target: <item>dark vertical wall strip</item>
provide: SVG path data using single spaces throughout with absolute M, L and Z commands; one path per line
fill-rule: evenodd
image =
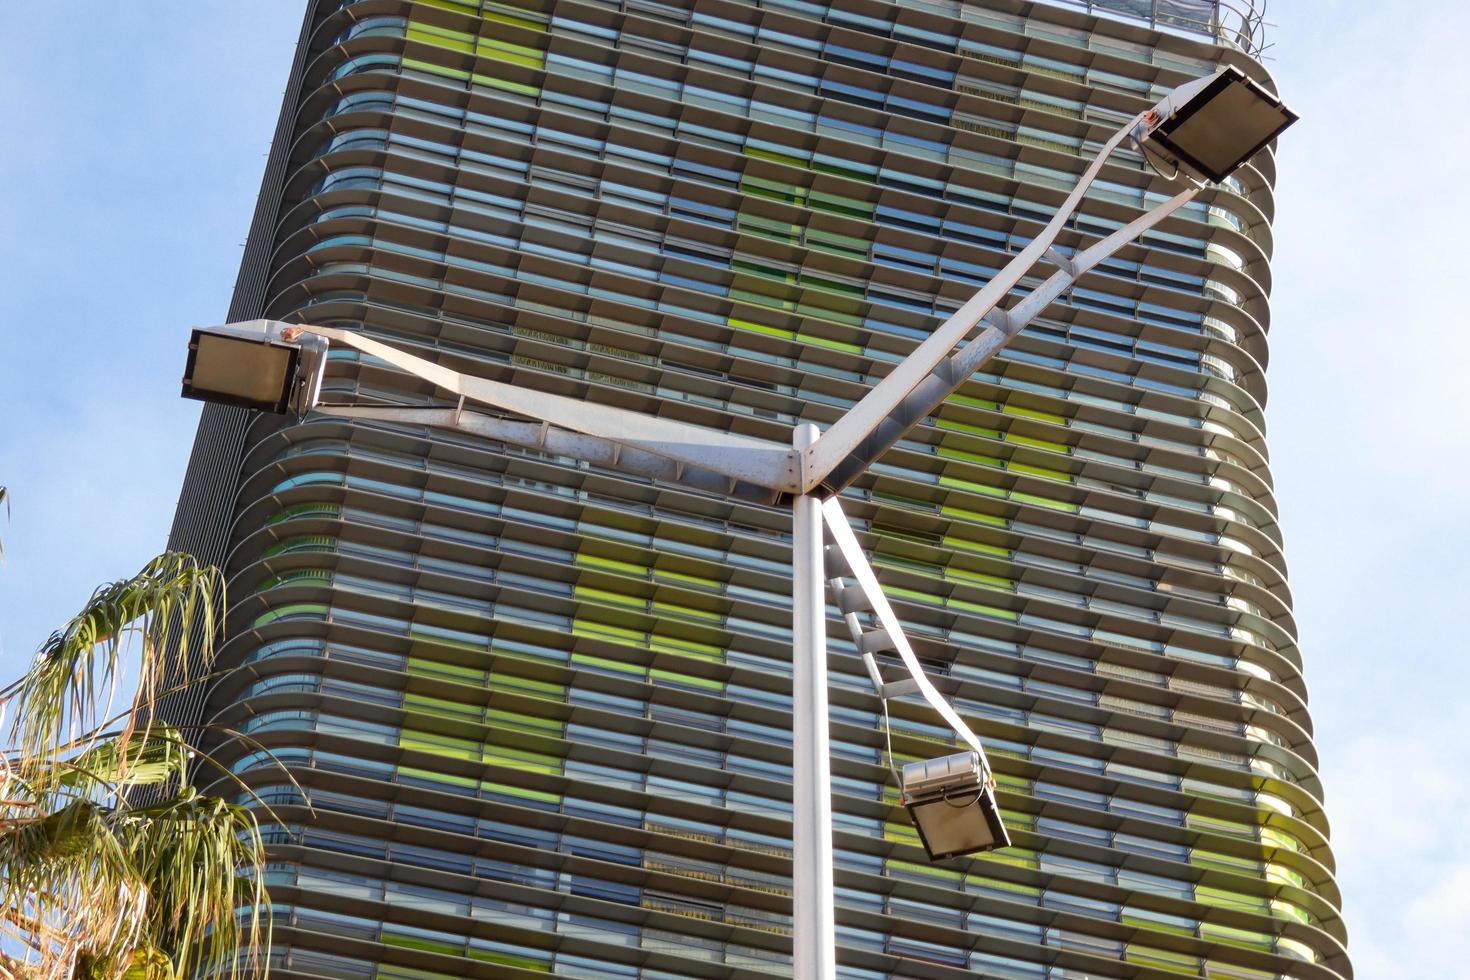
M 202 563 L 223 565 L 228 549 L 241 455 L 251 413 L 241 408 L 206 405 L 202 412 L 168 540 L 168 549 L 189 553 Z M 311 28 L 316 16 L 316 2 L 311 2 L 304 17 L 240 267 L 227 316 L 230 322 L 261 316 L 270 255 L 274 247 L 284 183 Z M 198 725 L 206 688 L 200 684 L 167 699 L 160 709 L 163 717 L 180 725 Z M 187 325 L 176 325 L 181 334 Z

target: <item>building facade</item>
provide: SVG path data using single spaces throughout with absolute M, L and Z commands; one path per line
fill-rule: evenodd
M 801 420 L 828 425 L 1035 234 L 1110 132 L 1175 86 L 1229 61 L 1270 86 L 1252 51 L 1254 20 L 1223 30 L 1214 3 L 1035 3 L 1024 0 L 319 0 L 308 9 L 230 318 L 267 317 L 362 329 L 470 373 L 782 441 Z M 316 418 L 297 422 L 206 408 L 172 542 L 226 566 L 231 604 L 222 664 L 237 668 L 177 710 L 249 736 L 211 739 L 212 751 L 273 807 L 274 968 L 282 978 L 761 977 L 790 972 L 789 521 L 786 511 L 719 500 L 444 431 Z M 1207 978 L 1333 980 L 1351 976 L 1263 431 L 1273 171 L 1270 151 L 1075 287 L 845 494 L 845 505 L 925 663 L 990 748 L 1013 848 L 931 865 L 894 793 L 879 706 L 835 608 L 829 623 L 839 960 L 844 978 Z M 1165 181 L 1129 152 L 1113 157 L 1065 244 L 1105 234 L 1169 194 Z M 354 351 L 331 352 L 324 400 L 433 405 L 433 390 Z M 921 702 L 894 704 L 894 762 L 943 754 L 954 737 Z

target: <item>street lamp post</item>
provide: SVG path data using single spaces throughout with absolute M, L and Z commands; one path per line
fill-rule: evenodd
M 1118 130 L 1101 149 L 1050 223 L 1004 268 L 824 433 L 808 422 L 796 426 L 790 446 L 599 404 L 468 376 L 354 331 L 260 320 L 194 331 L 182 391 L 188 397 L 263 410 L 415 424 L 453 429 L 724 497 L 791 506 L 793 534 L 793 955 L 795 980 L 834 980 L 836 974 L 824 578 L 828 581 L 884 706 L 889 698 L 920 693 L 969 748 L 958 754 L 908 765 L 899 779 L 903 799 L 933 860 L 1009 845 L 994 796 L 994 779 L 979 740 L 926 676 L 841 509 L 837 496 L 1078 278 L 1190 201 L 1208 180 L 1222 180 L 1294 121 L 1296 116 L 1275 97 L 1231 66 L 1181 87 Z M 1188 185 L 1179 193 L 1087 248 L 1066 256 L 1054 244 L 1110 153 L 1130 139 L 1157 169 L 1160 162 Z M 458 399 L 453 409 L 321 404 L 318 399 L 329 343 L 343 344 L 429 382 Z M 1007 311 L 998 305 L 1033 267 L 1044 260 L 1057 271 Z M 884 681 L 873 653 L 896 652 L 910 676 L 898 682 Z M 466 410 L 467 401 L 521 418 Z

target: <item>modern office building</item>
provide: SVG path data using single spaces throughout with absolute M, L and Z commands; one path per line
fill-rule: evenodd
M 309 4 L 230 318 L 267 317 L 358 328 L 471 373 L 783 441 L 799 419 L 828 425 L 1039 230 L 1103 139 L 1174 86 L 1229 62 L 1268 85 L 1256 23 L 1204 0 L 614 0 L 323 0 Z M 279 978 L 760 977 L 790 972 L 790 614 L 787 511 L 714 500 L 556 458 L 427 429 L 314 418 L 298 421 L 206 408 L 172 542 L 227 567 L 231 606 L 222 663 L 238 668 L 180 709 L 256 740 L 211 738 L 216 752 L 274 806 L 283 824 L 269 832 Z M 1268 151 L 1071 291 L 845 494 L 845 504 L 930 672 L 989 746 L 1015 847 L 931 865 L 895 795 L 879 706 L 835 608 L 830 623 L 840 973 L 846 978 L 1350 978 L 1351 973 L 1264 440 L 1274 164 Z M 1065 243 L 1107 233 L 1173 191 L 1136 154 L 1115 155 Z M 326 400 L 430 405 L 433 390 L 350 350 L 332 351 Z M 898 762 L 953 752 L 951 732 L 921 701 L 895 703 L 891 746 Z

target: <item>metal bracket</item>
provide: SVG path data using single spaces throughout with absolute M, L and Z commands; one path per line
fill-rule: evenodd
M 1053 245 L 1046 250 L 1045 257 L 1058 268 L 1074 279 L 1080 274 L 1073 260 L 1061 252 L 1057 246 Z
M 864 652 L 863 660 L 876 692 L 881 699 L 888 700 L 920 692 L 920 688 L 916 681 L 911 678 L 906 678 L 888 683 L 883 680 L 880 668 L 872 654 Z
M 998 307 L 982 318 L 981 323 L 994 328 L 1009 336 L 1014 333 L 1012 317 L 1007 310 Z

